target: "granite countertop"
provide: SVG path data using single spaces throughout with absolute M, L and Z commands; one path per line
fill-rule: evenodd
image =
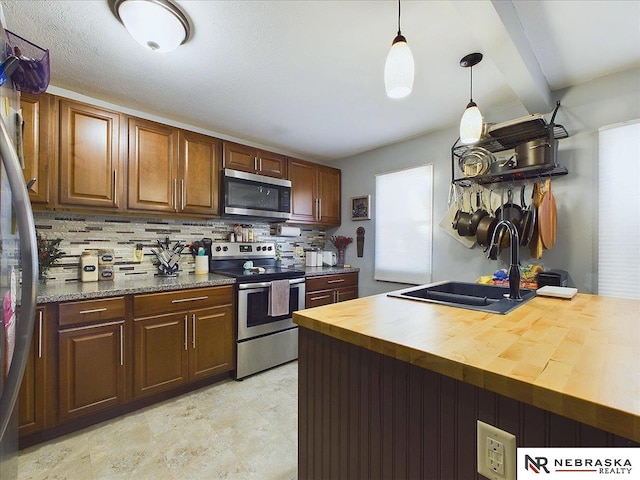
M 131 294 L 150 293 L 195 288 L 210 287 L 235 284 L 235 279 L 216 274 L 198 275 L 191 273 L 184 273 L 174 277 L 163 277 L 147 275 L 141 276 L 119 277 L 112 281 L 83 282 L 52 282 L 38 285 L 37 294 L 37 303 L 40 304 L 111 297 Z M 295 267 L 305 271 L 305 277 L 333 274 L 357 272 L 358 268 L 327 267 Z
M 640 441 L 640 323 L 638 319 L 640 301 L 579 294 L 572 301 L 538 296 L 505 315 L 501 315 L 389 297 L 383 294 L 294 312 L 294 321 L 302 327 L 421 367 L 636 441 Z
M 233 278 L 215 274 L 202 275 L 184 274 L 176 277 L 138 276 L 123 278 L 116 277 L 114 281 L 83 282 L 53 282 L 39 285 L 37 292 L 37 303 L 40 304 L 67 301 L 83 300 L 144 293 L 150 293 L 186 289 L 230 285 L 236 283 Z

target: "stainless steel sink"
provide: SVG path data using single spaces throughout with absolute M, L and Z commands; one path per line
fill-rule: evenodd
M 536 295 L 535 290 L 523 289 L 519 290 L 523 300 L 515 300 L 509 299 L 509 287 L 459 282 L 446 282 L 432 285 L 422 285 L 388 293 L 388 297 L 392 297 L 438 304 L 492 313 L 505 314 L 525 303 Z

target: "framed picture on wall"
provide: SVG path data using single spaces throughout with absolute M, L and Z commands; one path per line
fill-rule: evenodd
M 351 220 L 367 220 L 371 219 L 370 208 L 371 196 L 366 194 L 365 196 L 353 197 L 351 199 Z

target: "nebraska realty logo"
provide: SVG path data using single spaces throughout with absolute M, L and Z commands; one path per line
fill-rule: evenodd
M 517 448 L 517 475 L 519 480 L 536 478 L 537 479 L 568 478 L 584 480 L 595 478 L 640 478 L 640 448 L 606 448 Z

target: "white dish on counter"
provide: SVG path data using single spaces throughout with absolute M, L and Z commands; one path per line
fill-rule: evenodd
M 563 287 L 553 286 L 547 285 L 536 290 L 536 295 L 555 297 L 559 298 L 570 299 L 574 297 L 578 292 L 577 288 Z

